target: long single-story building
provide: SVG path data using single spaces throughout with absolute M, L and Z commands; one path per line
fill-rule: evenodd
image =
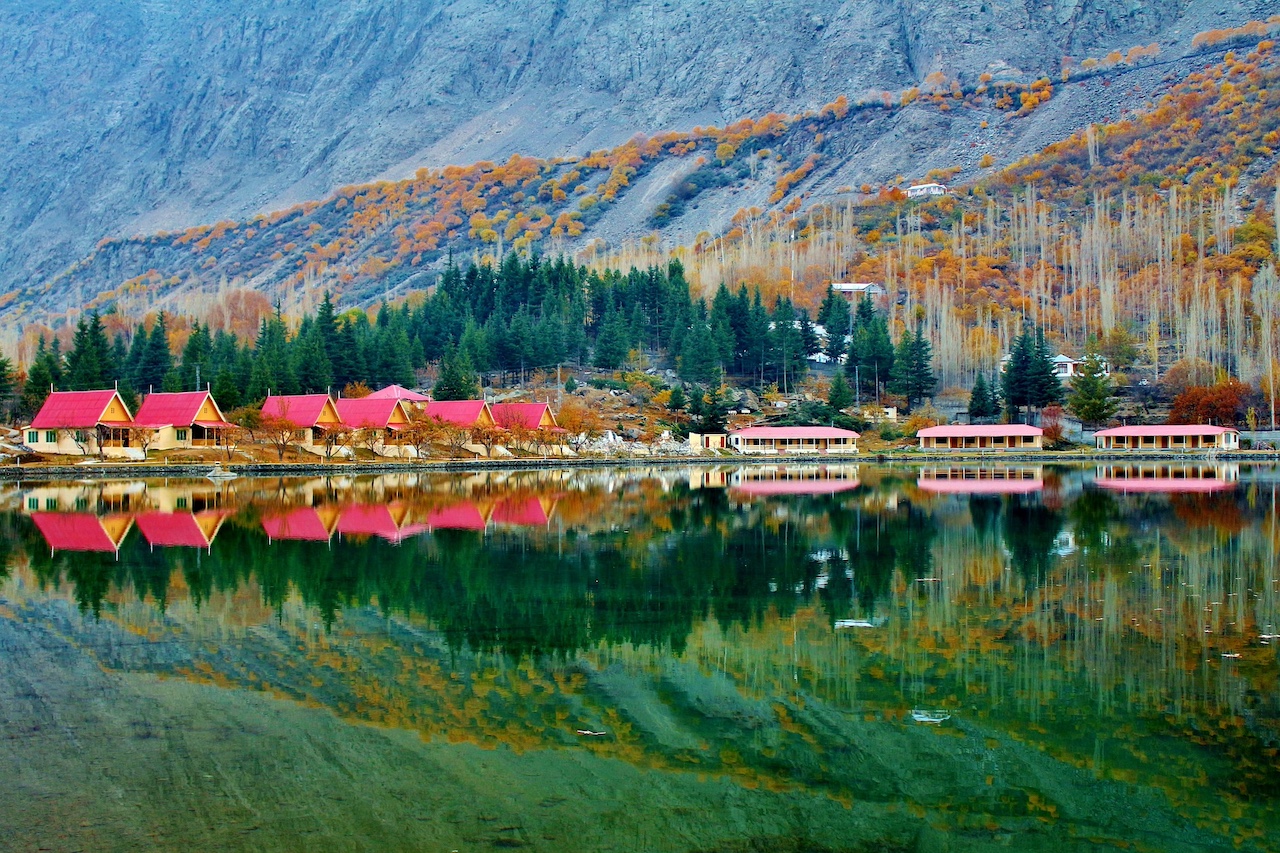
M 974 450 L 1009 451 L 1036 450 L 1043 448 L 1043 428 L 1019 424 L 997 424 L 993 425 L 950 425 L 930 427 L 918 431 L 917 436 L 921 450 L 969 451 Z
M 132 416 L 116 389 L 83 391 L 52 391 L 30 424 L 23 430 L 26 445 L 36 452 L 53 454 L 88 455 L 101 451 L 103 455 L 120 457 L 137 455 L 130 449 L 130 429 L 135 424 Z
M 1225 450 L 1235 450 L 1239 448 L 1239 431 L 1233 428 L 1200 424 L 1166 424 L 1145 426 L 1125 426 L 1102 430 L 1095 434 L 1096 447 L 1100 450 L 1174 451 L 1179 452 L 1214 449 Z
M 729 446 L 742 454 L 803 454 L 856 453 L 859 433 L 839 428 L 816 426 L 757 426 L 729 432 Z

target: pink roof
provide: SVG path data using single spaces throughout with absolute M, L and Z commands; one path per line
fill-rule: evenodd
M 165 547 L 183 546 L 204 548 L 211 544 L 212 537 L 206 535 L 199 523 L 199 518 L 193 513 L 175 513 L 147 512 L 136 516 L 135 520 L 143 536 L 150 545 Z M 200 513 L 206 515 L 219 515 L 219 513 Z
M 428 403 L 425 412 L 427 416 L 456 425 L 470 427 L 475 425 L 486 405 L 484 400 L 466 400 L 464 401 L 432 401 Z
M 917 431 L 917 437 L 940 438 L 996 437 L 1005 436 L 1043 436 L 1043 428 L 1019 424 L 1000 424 L 998 425 L 949 425 L 930 427 Z
M 335 403 L 339 416 L 346 425 L 355 428 L 387 428 L 392 413 L 400 404 L 399 399 L 390 397 L 379 398 L 366 397 L 362 398 L 340 398 Z
M 112 400 L 118 396 L 114 389 L 88 391 L 55 391 L 50 394 L 29 426 L 38 429 L 90 429 L 102 423 L 101 419 Z M 127 422 L 110 422 L 119 425 L 127 425 Z
M 329 398 L 326 394 L 269 396 L 262 406 L 262 416 L 284 418 L 298 427 L 312 427 L 316 425 Z
M 498 426 L 506 428 L 515 427 L 521 427 L 532 430 L 539 428 L 543 415 L 549 411 L 549 404 L 535 402 L 533 403 L 496 403 L 490 406 L 490 411 Z
M 389 506 L 380 504 L 374 505 L 356 504 L 347 507 L 343 510 L 337 525 L 337 530 L 340 534 L 348 536 L 377 536 L 396 544 L 426 530 L 426 525 L 419 524 L 399 526 L 393 516 Z
M 1114 477 L 1094 479 L 1095 484 L 1102 488 L 1130 493 L 1175 493 L 1179 492 L 1204 493 L 1228 490 L 1235 488 L 1235 482 L 1210 478 L 1133 478 Z
M 212 399 L 209 391 L 195 391 L 174 393 L 155 393 L 147 395 L 140 406 L 134 420 L 137 425 L 152 428 L 171 426 L 189 426 L 196 423 L 196 417 L 206 398 Z M 214 400 L 214 409 L 220 414 L 217 421 L 200 421 L 201 426 L 221 425 L 229 428 Z
M 828 479 L 807 479 L 749 480 L 732 486 L 731 491 L 738 492 L 752 496 L 803 495 L 823 495 L 852 490 L 860 486 L 857 479 L 832 478 Z
M 117 543 L 111 539 L 98 516 L 90 513 L 62 513 L 38 512 L 30 516 L 51 548 L 55 550 L 89 552 L 116 552 L 118 548 Z
M 284 513 L 262 518 L 263 529 L 272 540 L 328 541 L 331 534 L 324 522 L 313 507 L 298 507 Z
M 1040 491 L 1045 487 L 1042 479 L 954 479 L 947 478 L 939 479 L 922 477 L 917 482 L 917 486 L 924 491 L 942 494 L 1027 494 Z
M 498 523 L 519 526 L 541 526 L 546 525 L 549 519 L 547 514 L 538 498 L 530 496 L 522 499 L 507 498 L 502 500 L 496 505 L 493 515 L 493 522 Z
M 847 438 L 856 439 L 860 437 L 859 433 L 839 428 L 816 426 L 757 426 L 734 431 L 730 434 L 744 438 L 773 439 L 826 439 Z
M 1180 425 L 1167 424 L 1163 425 L 1135 426 L 1124 426 L 1097 431 L 1094 436 L 1115 437 L 1146 437 L 1220 435 L 1229 432 L 1238 432 L 1235 428 L 1197 424 L 1186 424 Z
M 427 520 L 428 527 L 437 528 L 450 528 L 459 529 L 482 530 L 486 528 L 486 522 L 479 509 L 474 503 L 467 501 L 431 512 Z
M 428 402 L 431 398 L 428 396 L 405 388 L 399 385 L 391 385 L 368 395 L 365 399 L 381 399 L 388 398 L 405 400 L 411 402 Z

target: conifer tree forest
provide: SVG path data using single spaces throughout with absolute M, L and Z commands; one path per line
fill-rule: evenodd
M 710 301 L 693 298 L 679 261 L 643 270 L 596 272 L 562 258 L 521 257 L 511 252 L 498 264 L 449 265 L 431 290 L 376 309 L 339 311 L 327 293 L 315 312 L 296 319 L 277 309 L 261 320 L 252 339 L 190 319 L 158 314 L 150 321 L 109 335 L 103 316 L 91 312 L 78 320 L 70 351 L 63 353 L 58 339 L 40 340 L 16 406 L 18 415 L 31 415 L 50 390 L 84 390 L 117 385 L 128 400 L 149 392 L 211 388 L 224 411 L 257 403 L 269 394 L 334 393 L 354 382 L 373 387 L 418 384 L 417 370 L 438 367 L 437 397 L 449 399 L 478 395 L 477 374 L 517 380 L 556 366 L 590 366 L 610 370 L 641 362 L 669 367 L 689 383 L 715 388 L 728 375 L 750 385 L 795 389 L 821 345 L 810 316 L 782 296 L 767 304 L 743 285 L 734 292 L 722 284 Z M 884 320 L 866 303 L 860 307 L 855 332 L 873 343 L 855 343 L 855 364 L 873 367 L 861 373 L 864 384 L 874 375 L 876 360 L 893 357 Z M 889 377 L 886 360 L 879 377 Z

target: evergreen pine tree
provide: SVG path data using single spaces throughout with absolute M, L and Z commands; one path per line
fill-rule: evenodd
M 447 350 L 442 360 L 438 379 L 432 393 L 433 399 L 442 401 L 478 399 L 480 392 L 478 379 L 468 353 L 464 348 L 451 348 Z
M 14 398 L 16 387 L 16 375 L 12 363 L 7 357 L 0 355 L 0 422 L 8 422 Z
M 162 311 L 158 316 L 148 336 L 138 369 L 137 389 L 144 394 L 162 390 L 167 376 L 172 368 L 172 357 L 169 347 L 166 316 Z
M 983 374 L 979 373 L 976 378 L 971 392 L 968 412 L 971 420 L 993 417 L 997 412 L 991 391 Z
M 1068 408 L 1086 425 L 1097 425 L 1112 419 L 1118 408 L 1113 396 L 1113 386 L 1109 376 L 1105 375 L 1103 362 L 1100 355 L 1090 348 L 1086 353 L 1081 369 L 1070 381 L 1071 392 L 1068 398 Z
M 854 394 L 842 372 L 836 372 L 832 380 L 828 393 L 828 403 L 831 408 L 839 412 L 853 405 L 854 401 Z
M 69 390 L 89 390 L 109 388 L 112 384 L 110 370 L 112 350 L 99 316 L 96 311 L 79 320 L 73 340 L 72 349 L 67 358 L 67 368 L 66 385 Z

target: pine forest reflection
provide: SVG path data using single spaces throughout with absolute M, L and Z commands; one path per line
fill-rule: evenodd
M 919 827 L 983 845 L 1072 850 L 1070 843 L 1173 849 L 1266 849 L 1280 834 L 1276 797 L 1280 794 L 1280 582 L 1276 468 L 1180 463 L 1074 467 L 878 467 L 862 465 L 665 468 L 271 480 L 86 482 L 5 486 L 0 521 L 0 621 L 55 629 L 105 669 L 253 693 L 440 742 L 531 754 L 574 749 L 650 772 L 724 781 L 762 796 L 819 796 L 853 818 L 869 808 L 886 821 L 878 828 L 810 827 L 792 849 L 872 849 L 917 843 Z M 699 842 L 636 849 L 744 849 Z

